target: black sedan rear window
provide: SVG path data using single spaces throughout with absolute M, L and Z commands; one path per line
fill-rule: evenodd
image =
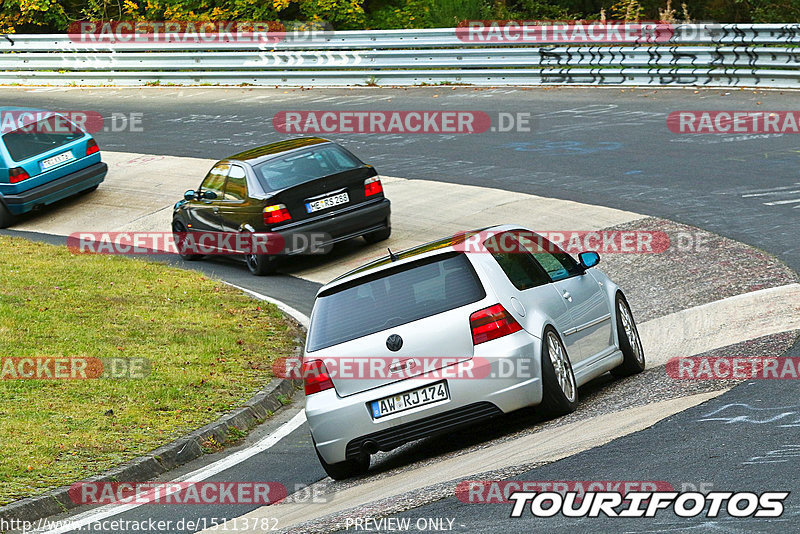
M 323 293 L 316 301 L 307 347 L 309 351 L 321 349 L 434 315 L 478 301 L 485 297 L 485 292 L 471 264 L 463 253 L 447 253 L 403 266 L 399 269 L 391 269 L 367 276 L 342 287 L 337 287 L 330 293 Z
M 2 135 L 3 142 L 7 148 L 12 159 L 16 161 L 22 161 L 67 144 L 83 137 L 85 133 L 76 126 L 62 118 L 51 116 L 17 130 Z
M 348 152 L 333 144 L 328 144 L 298 153 L 269 160 L 264 163 L 254 166 L 255 173 L 267 192 L 280 190 L 323 177 L 358 168 L 365 164 Z

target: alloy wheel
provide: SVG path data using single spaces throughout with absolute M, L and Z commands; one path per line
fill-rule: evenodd
M 555 372 L 556 378 L 562 391 L 569 401 L 572 402 L 576 399 L 576 386 L 570 363 L 565 350 L 560 340 L 553 332 L 548 332 L 547 336 L 548 350 L 549 357 Z

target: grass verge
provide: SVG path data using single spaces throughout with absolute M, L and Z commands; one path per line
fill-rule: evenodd
M 151 364 L 147 376 L 141 379 L 43 380 L 0 379 L 0 443 L 4 444 L 0 462 L 0 505 L 93 475 L 147 452 L 213 420 L 245 402 L 271 378 L 271 363 L 276 357 L 291 355 L 299 331 L 271 304 L 253 301 L 238 291 L 199 274 L 139 259 L 99 255 L 74 255 L 65 248 L 0 235 L 0 358 L 84 357 L 97 358 L 144 358 Z

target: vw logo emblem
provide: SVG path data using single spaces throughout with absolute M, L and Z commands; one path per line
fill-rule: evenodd
M 398 335 L 394 334 L 389 336 L 386 342 L 386 345 L 389 350 L 396 352 L 402 347 L 403 343 L 403 339 Z

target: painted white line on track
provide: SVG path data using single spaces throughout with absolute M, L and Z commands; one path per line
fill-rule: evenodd
M 273 446 L 305 422 L 305 411 L 301 410 L 289 421 L 285 423 L 274 432 L 250 447 L 236 452 L 211 464 L 181 477 L 177 478 L 170 482 L 182 482 L 186 481 L 199 482 L 228 469 Z M 125 512 L 138 507 L 142 504 L 121 504 L 117 505 L 108 505 L 70 517 L 67 525 L 47 530 L 39 530 L 31 531 L 46 534 L 57 534 L 74 530 L 79 528 Z M 257 299 L 274 304 L 283 312 L 292 317 L 307 329 L 309 324 L 309 317 L 292 307 L 276 299 L 228 282 L 223 282 Z
M 800 203 L 800 199 L 791 199 L 789 200 L 784 200 L 769 202 L 763 204 L 771 206 L 776 205 L 782 205 L 787 204 Z
M 743 198 L 763 196 L 768 196 L 786 194 L 791 194 L 800 193 L 800 190 L 785 190 L 781 191 L 774 191 L 758 193 L 746 194 L 742 195 Z
M 286 529 L 303 522 L 389 498 L 435 484 L 459 479 L 482 472 L 528 463 L 555 461 L 648 427 L 665 418 L 723 393 L 728 389 L 677 398 L 588 418 L 563 426 L 534 433 L 427 465 L 409 465 L 405 471 L 386 477 L 368 477 L 355 486 L 337 492 L 335 499 L 326 504 L 290 503 L 262 507 L 240 516 L 252 520 L 268 517 L 280 520 L 281 528 Z M 733 296 L 670 314 L 638 325 L 649 368 L 662 366 L 673 356 L 689 357 L 725 346 L 772 334 L 800 329 L 800 284 L 794 283 Z M 229 523 L 220 528 L 231 530 L 236 523 Z
M 432 228 L 439 228 L 440 234 L 497 222 L 498 217 L 513 214 L 514 222 L 541 230 L 576 229 L 599 229 L 643 218 L 638 214 L 572 202 L 473 186 L 460 186 L 438 182 L 384 177 L 387 195 L 399 204 L 409 206 L 409 215 L 398 213 L 393 222 L 394 232 L 391 242 L 393 248 L 403 248 L 424 242 Z M 143 179 L 155 181 L 154 185 L 179 197 L 186 184 L 197 183 L 214 161 L 208 160 L 107 152 L 103 154 L 115 171 L 105 189 L 87 197 L 66 210 L 82 212 L 84 224 L 98 224 L 98 217 L 110 212 L 107 206 L 124 206 L 134 185 L 140 186 Z M 179 478 L 175 482 L 202 480 L 227 469 L 271 447 L 306 421 L 304 411 L 300 411 L 288 422 L 254 445 Z M 666 330 L 683 343 L 677 351 L 652 351 L 651 365 L 672 355 L 689 356 L 693 350 L 726 341 L 715 334 L 714 340 L 701 342 L 694 335 L 708 331 L 709 323 L 698 319 L 697 309 L 669 319 L 675 322 L 675 328 Z M 115 229 L 144 231 L 169 227 L 168 205 L 160 201 L 123 215 L 114 210 Z M 319 265 L 294 274 L 302 278 L 324 282 L 377 253 L 384 254 L 383 244 L 361 250 L 330 265 Z M 40 531 L 52 534 L 67 532 L 140 506 L 133 504 L 104 506 L 70 517 L 71 524 L 62 528 Z M 309 323 L 308 316 L 278 300 L 234 284 L 227 284 L 256 298 L 273 304 L 307 328 Z M 29 222 L 30 226 L 47 226 L 50 233 L 68 233 L 74 230 L 60 227 L 48 228 L 65 219 L 61 216 L 39 217 Z M 725 299 L 725 305 L 737 304 L 758 297 L 760 305 L 767 292 L 741 297 L 740 301 Z M 646 418 L 648 425 L 666 415 L 649 412 Z M 140 168 L 155 166 L 162 172 L 142 174 Z M 597 433 L 595 445 L 609 438 L 609 434 Z M 357 491 L 352 494 L 353 502 L 362 501 L 364 494 Z M 659 320 L 642 327 L 644 331 L 655 330 Z M 298 508 L 297 520 L 309 513 L 308 509 Z M 408 472 L 416 476 L 429 471 L 412 468 Z M 773 291 L 790 291 L 796 296 L 796 288 L 780 288 Z M 675 410 L 689 407 L 676 400 Z M 434 201 L 440 207 L 435 211 L 428 210 Z M 444 198 L 458 200 L 441 206 Z M 716 326 L 730 325 L 723 320 L 714 322 Z M 460 462 L 454 469 L 463 471 L 466 466 Z M 653 345 L 643 338 L 646 347 Z M 473 469 L 482 466 L 477 460 Z M 753 335 L 753 329 L 747 329 L 748 334 Z M 507 460 L 497 460 L 498 466 Z M 743 313 L 739 320 L 750 315 Z
M 666 364 L 671 357 L 687 357 L 757 338 L 800 329 L 800 284 L 792 283 L 787 285 L 763 289 L 726 298 L 656 318 L 639 325 L 639 331 L 645 351 L 648 368 Z
M 401 495 L 408 492 L 418 491 L 431 486 L 465 479 L 476 474 L 504 468 L 541 462 L 550 463 L 605 444 L 613 440 L 647 428 L 665 418 L 725 393 L 721 390 L 667 400 L 596 416 L 555 427 L 545 429 L 482 449 L 475 450 L 420 466 L 415 465 L 389 476 L 369 476 L 355 485 L 338 489 L 338 485 L 330 486 L 334 496 L 325 502 L 280 503 L 258 508 L 238 518 L 200 532 L 210 534 L 221 532 L 263 532 L 256 527 L 264 517 L 278 521 L 278 528 L 283 532 L 301 532 L 297 525 Z M 353 516 L 360 515 L 357 509 Z
M 648 358 L 648 367 L 663 365 L 670 356 L 689 356 L 733 343 L 766 335 L 800 328 L 800 285 L 796 283 L 734 296 L 671 314 L 640 324 L 640 331 Z M 254 445 L 177 479 L 173 482 L 200 481 L 232 467 L 273 446 L 305 422 L 305 411 L 300 411 L 288 422 Z M 687 398 L 673 400 L 674 411 L 644 407 L 633 411 L 645 410 L 649 412 L 646 425 L 613 429 L 595 437 L 590 446 L 596 446 L 616 437 L 644 428 L 669 415 L 688 408 L 696 404 Z M 50 534 L 67 532 L 125 512 L 142 505 L 109 505 L 71 517 L 68 526 L 46 530 L 35 531 Z M 307 328 L 309 323 L 308 316 L 278 300 L 249 289 L 225 282 L 230 286 L 261 300 L 272 303 Z M 270 508 L 270 514 L 280 510 L 282 519 L 290 524 L 300 523 L 310 513 L 315 516 L 322 511 L 295 505 L 290 508 Z M 357 506 L 375 500 L 383 491 L 370 481 L 364 485 L 371 491 L 348 491 L 349 506 Z M 464 474 L 485 470 L 485 458 L 470 468 L 470 464 L 462 459 L 454 469 Z M 448 480 L 443 473 L 428 473 L 429 468 L 410 468 L 409 473 L 426 472 L 424 479 Z M 494 458 L 506 448 L 501 445 L 497 450 L 492 448 L 482 452 Z M 498 455 L 505 459 L 496 460 L 497 467 L 506 466 L 511 458 L 506 453 Z M 244 517 L 259 517 L 265 513 L 266 507 L 248 513 Z M 699 402 L 723 392 L 719 391 L 712 394 L 693 396 Z M 586 449 L 579 447 L 566 454 L 562 452 L 556 457 L 564 457 Z M 567 449 L 575 444 L 563 439 L 562 447 Z M 343 509 L 344 501 L 327 513 Z M 410 483 L 409 490 L 418 487 L 419 482 Z M 618 419 L 629 411 L 612 414 Z M 596 418 L 579 422 L 585 426 Z M 673 333 L 672 337 L 665 338 L 664 331 Z M 454 471 L 445 473 L 455 479 Z M 732 336 L 732 332 L 740 332 L 739 336 Z M 531 435 L 520 439 L 532 439 Z M 527 462 L 535 457 L 527 456 Z
M 279 309 L 299 322 L 304 328 L 308 329 L 310 320 L 308 316 L 281 301 L 254 291 L 228 282 L 222 281 L 226 284 L 244 292 L 257 299 L 265 301 L 276 305 Z
M 301 409 L 292 419 L 285 423 L 276 430 L 250 447 L 238 451 L 213 463 L 170 481 L 172 482 L 197 482 L 205 480 L 234 466 L 272 447 L 282 439 L 301 426 L 306 420 L 305 411 Z M 121 504 L 119 505 L 108 505 L 76 515 L 64 520 L 66 523 L 57 528 L 32 531 L 43 534 L 58 534 L 73 531 L 102 520 L 136 508 L 144 504 Z
M 746 191 L 741 193 L 743 197 L 756 196 L 763 193 L 781 192 L 786 190 L 795 188 L 798 185 L 800 185 L 800 182 L 795 182 L 794 185 L 781 186 L 769 188 L 764 189 L 764 188 Z
M 381 175 L 386 195 L 396 206 L 404 206 L 392 212 L 392 235 L 385 243 L 363 244 L 338 255 L 335 261 L 309 260 L 287 269 L 288 274 L 314 282 L 325 283 L 339 275 L 385 254 L 387 245 L 393 250 L 404 249 L 473 228 L 486 227 L 501 223 L 512 223 L 542 231 L 557 231 L 598 230 L 642 219 L 644 215 L 611 208 L 491 188 Z M 52 209 L 33 214 L 17 225 L 14 229 L 68 236 L 74 232 L 170 232 L 173 206 L 188 189 L 195 189 L 217 160 L 135 153 L 102 151 L 102 158 L 110 166 L 106 180 L 96 192 L 75 198 Z M 158 195 L 151 195 L 134 204 L 130 202 L 131 195 L 144 189 L 158 191 Z

